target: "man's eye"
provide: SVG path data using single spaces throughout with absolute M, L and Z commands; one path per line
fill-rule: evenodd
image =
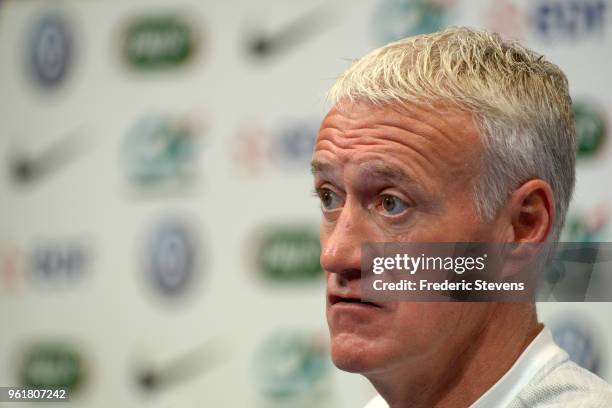
M 323 208 L 327 210 L 332 210 L 340 206 L 340 200 L 338 196 L 331 190 L 327 189 L 321 189 L 317 192 L 319 197 Z
M 390 215 L 398 215 L 405 211 L 408 207 L 407 203 L 397 197 L 390 195 L 383 195 L 381 199 L 381 203 L 380 205 L 384 211 Z

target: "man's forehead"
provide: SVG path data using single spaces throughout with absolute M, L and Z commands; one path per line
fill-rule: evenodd
M 388 180 L 421 181 L 434 178 L 457 179 L 463 174 L 471 176 L 478 172 L 478 166 L 482 145 L 471 115 L 467 112 L 434 105 L 424 106 L 374 106 L 366 104 L 345 104 L 331 109 L 322 124 L 315 146 L 312 165 L 313 174 L 322 178 L 335 179 L 348 175 L 352 178 L 373 176 Z
M 352 101 L 342 100 L 333 105 L 324 118 L 323 123 L 330 120 L 342 122 L 346 124 L 353 124 L 358 125 L 363 122 L 367 122 L 369 118 L 377 120 L 383 119 L 387 119 L 391 121 L 412 120 L 430 121 L 454 119 L 464 120 L 466 118 L 471 118 L 472 114 L 466 110 L 461 108 L 457 105 L 443 100 L 435 101 L 396 102 L 380 103 L 371 103 L 366 101 L 358 100 Z
M 322 122 L 315 147 L 315 153 L 319 150 L 333 149 L 333 145 L 344 148 L 360 145 L 370 148 L 383 141 L 406 145 L 412 148 L 416 147 L 420 149 L 424 147 L 446 152 L 453 157 L 465 152 L 471 158 L 480 152 L 482 145 L 477 127 L 470 112 L 451 106 L 447 103 L 425 104 L 391 104 L 380 106 L 361 102 L 334 105 Z
M 337 104 L 332 107 L 326 115 L 321 124 L 321 129 L 328 127 L 336 127 L 344 129 L 359 128 L 370 124 L 376 121 L 391 121 L 401 119 L 398 115 L 398 107 L 388 106 L 381 106 L 357 102 L 353 103 L 347 103 Z
M 426 104 L 398 104 L 374 105 L 361 102 L 353 103 L 342 102 L 332 107 L 322 122 L 319 131 L 319 138 L 324 138 L 339 132 L 346 137 L 356 136 L 362 129 L 380 129 L 384 128 L 390 131 L 403 131 L 432 139 L 441 138 L 453 143 L 458 142 L 462 143 L 478 141 L 478 130 L 473 119 L 472 113 L 462 110 L 455 106 L 450 106 L 446 103 Z

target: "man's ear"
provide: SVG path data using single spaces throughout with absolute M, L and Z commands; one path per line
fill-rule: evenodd
M 551 187 L 548 183 L 540 179 L 533 179 L 524 183 L 512 193 L 508 201 L 507 209 L 510 216 L 513 234 L 513 241 L 527 243 L 541 243 L 546 241 L 549 233 L 552 228 L 552 224 L 554 217 L 554 200 Z

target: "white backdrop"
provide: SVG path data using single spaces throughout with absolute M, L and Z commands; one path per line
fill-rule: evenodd
M 306 148 L 327 108 L 324 93 L 351 60 L 386 41 L 451 24 L 490 28 L 521 39 L 561 67 L 569 77 L 572 95 L 609 121 L 612 104 L 610 2 L 601 0 L 495 1 L 382 0 L 321 2 L 267 0 L 185 1 L 15 1 L 0 2 L 0 324 L 0 386 L 17 385 L 23 380 L 24 363 L 33 343 L 53 341 L 79 351 L 79 379 L 72 402 L 82 407 L 194 407 L 361 406 L 374 392 L 367 381 L 324 364 L 312 367 L 314 380 L 294 379 L 283 397 L 269 395 L 269 382 L 283 385 L 265 368 L 271 358 L 257 351 L 277 332 L 325 336 L 323 281 L 276 283 L 258 278 L 253 262 L 262 235 L 279 226 L 292 226 L 303 234 L 318 227 L 318 202 L 312 196 Z M 540 304 L 541 320 L 572 334 L 566 340 L 579 359 L 596 363 L 600 375 L 612 380 L 612 330 L 609 303 L 592 304 Z M 191 58 L 179 65 L 151 69 L 132 67 L 122 54 L 127 26 L 144 17 L 178 15 L 194 35 Z M 598 151 L 579 159 L 577 189 L 570 219 L 590 239 L 608 241 L 611 236 L 607 222 L 612 204 L 610 144 L 604 141 Z M 154 119 L 167 118 L 187 133 L 189 157 L 180 171 L 164 168 L 170 175 L 150 183 L 130 179 L 129 167 L 134 154 L 128 142 Z M 194 279 L 175 296 L 156 291 L 147 280 L 148 240 L 162 223 L 186 225 L 190 249 L 180 263 L 195 253 Z M 46 84 L 32 73 L 32 52 L 36 52 L 36 28 L 45 15 L 59 15 L 71 34 L 65 76 Z M 204 360 L 190 375 L 167 374 L 176 381 L 152 390 L 139 384 L 140 367 L 167 367 L 187 352 L 189 361 Z M 11 172 L 11 161 L 21 153 L 49 159 L 40 176 Z M 255 56 L 247 45 L 258 32 L 287 41 L 286 48 Z M 287 367 L 276 368 L 282 375 L 302 363 L 287 358 Z M 596 119 L 582 127 L 598 136 Z M 316 356 L 323 341 L 304 347 Z M 63 139 L 79 147 L 73 151 L 60 143 Z M 49 154 L 51 146 L 62 146 L 58 155 Z M 184 363 L 176 372 L 189 372 Z

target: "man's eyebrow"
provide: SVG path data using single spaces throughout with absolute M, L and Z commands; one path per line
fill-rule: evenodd
M 360 164 L 362 176 L 382 178 L 389 180 L 407 182 L 413 182 L 414 180 L 411 176 L 402 169 L 388 164 L 382 161 L 377 160 L 363 163 Z M 334 172 L 335 166 L 330 162 L 314 159 L 311 163 L 311 172 L 314 176 L 323 174 L 328 175 Z
M 316 159 L 313 159 L 311 163 L 311 172 L 314 176 L 315 175 L 322 173 L 326 173 L 331 172 L 333 166 L 330 163 L 321 161 Z
M 365 171 L 365 175 L 384 178 L 389 180 L 402 181 L 411 182 L 409 181 L 414 181 L 412 177 L 402 169 L 386 164 L 387 163 L 376 161 L 378 162 L 368 162 L 363 164 Z
M 390 182 L 399 186 L 402 185 L 410 186 L 411 195 L 425 199 L 431 196 L 430 191 L 422 184 L 409 172 L 401 168 L 377 159 L 376 161 L 366 162 L 361 164 L 362 170 L 359 177 L 361 178 L 362 184 L 366 185 L 374 180 Z

